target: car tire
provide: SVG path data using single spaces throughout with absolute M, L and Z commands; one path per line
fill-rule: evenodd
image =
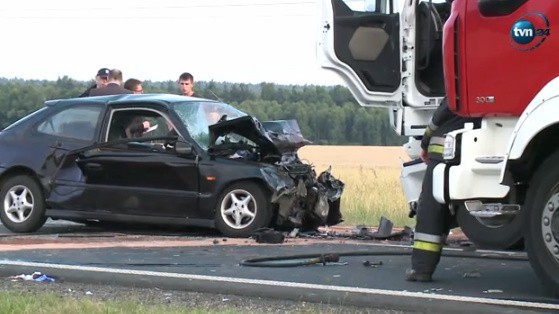
M 0 219 L 5 227 L 11 231 L 19 233 L 34 232 L 43 226 L 47 218 L 45 215 L 45 202 L 42 189 L 35 179 L 25 175 L 19 175 L 8 179 L 3 182 L 0 191 L 0 199 L 2 206 L 0 212 Z
M 233 237 L 249 237 L 255 230 L 268 226 L 272 216 L 269 201 L 267 200 L 265 191 L 253 182 L 238 182 L 226 188 L 221 194 L 216 205 L 215 222 L 216 227 L 224 236 Z
M 462 231 L 468 238 L 472 242 L 479 248 L 501 250 L 515 250 L 523 248 L 523 220 L 522 211 L 518 214 L 509 222 L 500 226 L 495 226 L 491 227 L 483 224 L 468 212 L 466 208 L 462 205 L 457 208 L 456 219 L 458 224 Z
M 539 168 L 531 180 L 530 186 L 528 190 L 525 205 L 527 208 L 525 225 L 524 225 L 526 249 L 530 263 L 536 274 L 552 294 L 559 296 L 559 166 L 559 152 L 556 152 L 547 159 Z

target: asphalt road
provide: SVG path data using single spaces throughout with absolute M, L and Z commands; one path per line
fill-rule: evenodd
M 163 233 L 163 237 L 156 237 L 157 241 L 170 237 L 182 237 L 186 239 L 215 239 L 218 244 L 194 246 L 150 247 L 123 247 L 60 249 L 55 248 L 7 251 L 0 251 L 0 276 L 7 277 L 16 274 L 38 271 L 70 281 L 166 288 L 170 289 L 234 294 L 360 306 L 369 308 L 424 312 L 547 313 L 559 310 L 559 299 L 549 295 L 536 277 L 522 253 L 477 251 L 465 252 L 460 249 L 446 250 L 432 283 L 410 283 L 403 280 L 404 271 L 409 265 L 409 248 L 370 241 L 356 241 L 345 243 L 335 240 L 318 243 L 310 242 L 304 245 L 277 244 L 271 245 L 254 245 L 251 239 L 249 245 L 232 245 L 207 230 L 163 232 L 159 229 L 131 229 L 118 231 L 133 235 Z M 242 261 L 253 258 L 335 253 L 341 254 L 339 264 L 314 265 L 290 267 L 262 267 L 240 266 Z M 67 240 L 75 236 L 83 242 L 84 237 L 110 237 L 110 232 L 67 223 L 51 222 L 34 235 L 34 239 L 46 242 L 63 237 Z M 9 243 L 13 235 L 0 226 L 0 248 Z M 383 264 L 376 267 L 364 266 L 363 261 Z

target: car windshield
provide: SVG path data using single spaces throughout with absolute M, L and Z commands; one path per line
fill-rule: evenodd
M 191 136 L 203 149 L 207 149 L 209 145 L 209 126 L 214 124 L 225 115 L 227 120 L 238 118 L 247 114 L 229 105 L 223 103 L 210 101 L 189 101 L 187 102 L 180 102 L 173 105 L 173 109 L 186 127 Z

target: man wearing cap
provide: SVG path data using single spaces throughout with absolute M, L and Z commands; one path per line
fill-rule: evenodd
M 128 94 L 132 94 L 133 92 L 122 87 L 121 85 L 123 80 L 123 76 L 121 71 L 117 69 L 113 69 L 109 71 L 108 83 L 105 87 L 92 89 L 89 96 L 102 96 L 109 95 Z
M 96 76 L 95 77 L 96 84 L 95 84 L 90 87 L 79 96 L 80 97 L 86 97 L 90 96 L 90 92 L 94 89 L 104 87 L 108 84 L 108 80 L 110 71 L 108 68 L 103 68 L 99 69 Z

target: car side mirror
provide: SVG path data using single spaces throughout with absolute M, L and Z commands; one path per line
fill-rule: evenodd
M 192 155 L 193 153 L 193 148 L 191 144 L 186 142 L 181 141 L 177 141 L 175 145 L 175 152 L 180 155 Z

